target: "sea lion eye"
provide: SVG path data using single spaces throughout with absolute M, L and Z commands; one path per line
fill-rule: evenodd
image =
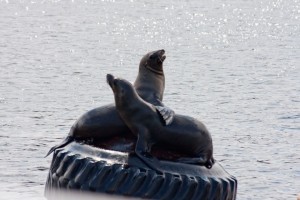
M 155 58 L 155 54 L 153 54 L 148 58 L 153 59 Z
M 118 80 L 116 78 L 113 82 L 114 86 L 117 86 L 118 82 Z

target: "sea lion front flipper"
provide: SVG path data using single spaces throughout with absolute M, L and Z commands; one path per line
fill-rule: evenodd
M 136 142 L 135 152 L 138 157 L 149 167 L 154 170 L 160 173 L 162 173 L 161 171 L 156 168 L 159 167 L 159 163 L 158 159 L 157 159 L 150 154 L 151 149 L 151 145 L 147 139 L 150 139 L 146 137 L 145 131 L 144 133 L 139 132 L 138 135 L 137 144 Z
M 174 118 L 175 112 L 171 109 L 165 106 L 155 106 L 156 109 L 164 121 L 165 123 L 165 125 L 167 125 L 171 124 Z

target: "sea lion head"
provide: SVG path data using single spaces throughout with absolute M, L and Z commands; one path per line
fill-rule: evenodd
M 166 58 L 165 54 L 165 50 L 163 49 L 154 51 L 148 53 L 141 59 L 139 67 L 141 68 L 145 68 L 157 74 L 163 74 L 163 63 Z
M 111 74 L 107 74 L 106 78 L 107 80 L 107 82 L 113 91 L 114 93 L 116 106 L 123 104 L 127 102 L 130 102 L 134 97 L 138 97 L 138 95 L 130 82 L 124 79 L 116 78 L 112 75 Z

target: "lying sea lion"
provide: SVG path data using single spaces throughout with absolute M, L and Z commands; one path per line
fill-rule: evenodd
M 115 104 L 110 104 L 104 106 L 93 109 L 84 114 L 75 122 L 70 131 L 68 135 L 63 141 L 62 143 L 55 146 L 50 149 L 46 156 L 52 153 L 55 149 L 63 147 L 75 139 L 88 139 L 86 138 L 100 139 L 117 135 L 122 134 L 131 133 L 127 126 L 123 122 L 115 108 Z M 165 78 L 163 68 L 163 63 L 166 57 L 165 54 L 165 50 L 161 50 L 153 51 L 148 53 L 144 55 L 140 62 L 138 75 L 134 83 L 134 86 L 141 98 L 150 103 L 155 105 L 162 106 L 162 102 L 165 85 Z
M 154 170 L 158 170 L 157 167 L 159 164 L 157 160 L 150 154 L 152 145 L 156 144 L 163 145 L 168 148 L 176 149 L 186 154 L 191 157 L 182 158 L 177 161 L 184 163 L 203 165 L 210 169 L 214 163 L 212 138 L 205 126 L 199 121 L 191 117 L 176 114 L 176 115 L 163 107 L 154 105 L 143 100 L 139 95 L 131 83 L 123 79 L 114 78 L 114 75 L 107 74 L 107 81 L 113 91 L 114 95 L 116 108 L 121 117 L 132 132 L 133 134 L 137 136 L 137 141 L 135 151 L 138 157 Z

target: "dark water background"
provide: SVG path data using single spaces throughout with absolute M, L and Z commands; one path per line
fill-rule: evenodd
M 0 199 L 43 199 L 43 190 L 51 158 L 43 158 L 50 147 L 58 143 L 65 137 L 74 121 L 82 114 L 90 109 L 112 102 L 113 96 L 105 81 L 105 74 L 110 73 L 133 81 L 137 73 L 137 66 L 142 55 L 149 51 L 164 48 L 167 56 L 165 63 L 166 87 L 164 103 L 179 113 L 193 116 L 203 121 L 212 133 L 216 158 L 228 172 L 239 179 L 238 199 L 296 199 L 296 194 L 300 193 L 300 22 L 300 0 L 235 0 L 231 1 L 223 0 L 200 1 L 196 0 L 177 1 L 97 0 L 46 0 L 1 0 L 0 6 Z

